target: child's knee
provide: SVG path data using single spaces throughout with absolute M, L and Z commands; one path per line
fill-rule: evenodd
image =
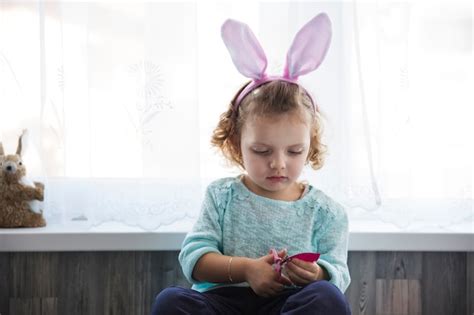
M 163 314 L 167 314 L 172 313 L 171 310 L 180 303 L 185 295 L 184 291 L 187 289 L 176 287 L 168 287 L 160 292 L 156 297 L 152 309 L 152 315 Z
M 310 290 L 317 294 L 326 298 L 335 299 L 341 299 L 345 300 L 344 294 L 333 284 L 328 281 L 324 280 L 320 280 L 312 283 L 308 285 L 305 289 L 306 290 Z
M 320 280 L 311 283 L 306 287 L 312 287 L 318 290 L 333 291 L 337 290 L 337 292 L 341 292 L 335 285 L 330 282 L 326 280 Z
M 186 289 L 179 287 L 168 287 L 163 290 L 156 296 L 156 300 L 164 299 L 168 300 L 172 300 L 177 299 L 182 295 L 184 290 L 186 290 Z
M 329 282 L 324 280 L 320 280 L 309 284 L 299 291 L 288 298 L 282 311 L 283 314 L 295 309 L 306 310 L 311 310 L 314 312 L 324 314 L 340 314 L 342 315 L 351 314 L 350 308 L 344 295 L 336 286 Z
M 191 289 L 178 287 L 168 287 L 159 293 L 155 299 L 152 309 L 152 315 L 165 314 L 189 314 L 199 312 L 206 311 L 208 307 L 204 297 L 198 292 Z
M 339 288 L 330 282 L 325 280 L 320 280 L 322 281 L 317 281 L 311 284 L 310 285 L 314 291 L 314 293 L 318 295 L 319 299 L 327 302 L 327 305 L 331 305 L 338 310 L 337 314 L 343 314 L 345 309 L 345 314 L 350 314 L 351 312 L 346 298 Z

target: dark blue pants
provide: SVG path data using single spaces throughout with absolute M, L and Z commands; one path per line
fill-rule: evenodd
M 279 295 L 267 298 L 257 296 L 250 287 L 229 287 L 219 288 L 201 293 L 191 289 L 176 287 L 170 287 L 164 290 L 157 296 L 152 309 L 152 315 L 167 314 L 165 315 L 184 314 L 277 314 L 322 314 L 341 315 L 351 314 L 350 308 L 345 297 L 337 287 L 325 280 L 312 283 L 302 288 L 283 290 Z

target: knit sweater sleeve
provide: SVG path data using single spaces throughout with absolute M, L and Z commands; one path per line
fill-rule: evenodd
M 225 205 L 225 198 L 227 194 L 214 182 L 208 186 L 204 199 L 199 217 L 192 229 L 186 236 L 183 242 L 181 250 L 178 258 L 182 268 L 184 275 L 188 281 L 195 284 L 200 282 L 192 278 L 194 268 L 197 262 L 204 254 L 212 252 L 222 253 L 222 225 L 223 213 Z
M 350 276 L 347 264 L 348 238 L 349 233 L 348 228 L 348 218 L 344 208 L 339 204 L 331 200 L 322 207 L 321 211 L 325 212 L 326 219 L 321 227 L 320 232 L 315 234 L 315 241 L 318 245 L 319 251 L 321 255 L 318 261 L 319 265 L 324 267 L 327 271 L 329 276 L 329 281 L 340 289 L 344 293 L 350 283 Z

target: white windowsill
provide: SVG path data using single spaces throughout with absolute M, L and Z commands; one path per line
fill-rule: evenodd
M 86 227 L 83 222 L 73 222 L 67 225 L 49 225 L 43 228 L 0 229 L 0 252 L 41 251 L 137 251 L 179 250 L 187 231 L 191 229 L 193 221 L 189 220 L 162 227 L 154 231 L 146 231 L 137 227 L 131 227 L 116 223 L 103 224 L 97 227 Z M 349 250 L 354 251 L 463 251 L 474 252 L 474 233 L 472 221 L 449 230 L 430 227 L 407 231 L 383 223 L 377 224 L 370 222 L 357 221 L 350 224 Z

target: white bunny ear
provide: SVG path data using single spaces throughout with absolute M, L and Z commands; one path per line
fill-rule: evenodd
M 249 78 L 256 80 L 264 78 L 267 65 L 267 60 L 264 52 L 260 44 L 248 25 L 238 21 L 229 19 L 221 26 L 221 36 L 230 54 L 234 64 L 240 73 Z
M 321 13 L 308 22 L 296 35 L 292 44 L 287 54 L 286 64 L 283 76 L 285 78 L 295 80 L 300 76 L 315 70 L 317 69 L 323 60 L 329 47 L 331 39 L 331 23 L 328 16 L 324 13 Z

